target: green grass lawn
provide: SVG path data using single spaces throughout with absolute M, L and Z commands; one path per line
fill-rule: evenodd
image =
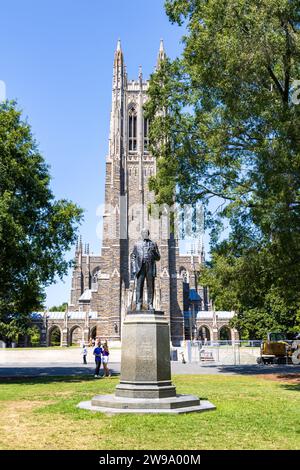
M 119 379 L 70 378 L 0 379 L 0 449 L 199 449 L 300 449 L 300 380 L 292 382 L 287 379 L 276 381 L 265 378 L 217 375 L 219 376 L 174 376 L 173 380 L 179 393 L 191 393 L 210 400 L 217 406 L 217 410 L 204 413 L 195 413 L 183 415 L 121 415 L 109 416 L 77 409 L 76 404 L 97 394 L 113 392 Z

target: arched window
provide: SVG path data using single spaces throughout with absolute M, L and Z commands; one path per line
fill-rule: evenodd
M 129 124 L 128 122 L 129 130 L 129 151 L 132 152 L 136 152 L 137 150 L 137 116 L 136 112 L 134 108 L 131 108 L 129 112 Z
M 101 273 L 100 267 L 98 266 L 93 270 L 92 275 L 91 288 L 93 291 L 97 291 L 98 289 L 98 283 L 99 277 Z
M 149 119 L 144 118 L 144 151 L 147 152 L 149 148 Z

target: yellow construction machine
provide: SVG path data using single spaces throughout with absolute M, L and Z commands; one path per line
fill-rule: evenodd
M 261 345 L 260 351 L 260 355 L 257 359 L 257 364 L 289 364 L 300 365 L 300 334 L 297 335 L 294 340 L 290 340 L 286 339 L 286 335 L 279 333 L 274 333 L 272 332 L 267 334 L 267 341 L 263 341 Z

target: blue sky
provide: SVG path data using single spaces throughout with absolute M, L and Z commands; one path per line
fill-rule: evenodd
M 12 0 L 1 2 L 0 55 L 0 78 L 6 85 L 7 99 L 17 99 L 20 107 L 28 118 L 41 151 L 50 167 L 52 178 L 52 188 L 56 197 L 70 199 L 85 209 L 85 218 L 81 230 L 84 242 L 90 242 L 91 252 L 100 253 L 100 241 L 97 237 L 96 228 L 100 220 L 96 215 L 97 208 L 104 200 L 104 166 L 108 145 L 109 119 L 111 102 L 112 66 L 117 39 L 121 38 L 129 79 L 138 77 L 138 67 L 142 64 L 144 76 L 148 78 L 156 62 L 160 38 L 164 39 L 167 53 L 173 59 L 181 50 L 180 39 L 184 31 L 169 22 L 163 8 L 164 0 Z M 56 305 L 69 300 L 71 274 L 63 281 L 47 289 L 47 306 Z M 67 257 L 73 256 L 73 250 Z

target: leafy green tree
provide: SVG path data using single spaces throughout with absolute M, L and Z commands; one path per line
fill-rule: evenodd
M 150 134 L 153 152 L 157 159 L 158 174 L 149 182 L 159 202 L 171 202 L 175 191 L 178 203 L 191 203 L 201 200 L 206 208 L 206 223 L 211 232 L 213 258 L 211 265 L 212 272 L 207 278 L 216 303 L 222 308 L 235 306 L 238 312 L 236 326 L 246 329 L 242 319 L 247 317 L 248 332 L 259 334 L 271 327 L 293 329 L 298 327 L 300 267 L 300 112 L 296 79 L 300 79 L 300 17 L 299 0 L 166 0 L 166 10 L 170 20 L 186 27 L 186 33 L 183 39 L 184 49 L 182 56 L 174 61 L 165 60 L 151 79 L 148 104 L 146 110 L 151 121 Z M 219 242 L 224 223 L 229 224 L 230 234 L 225 242 Z M 259 329 L 256 312 L 261 312 L 263 319 Z M 233 282 L 226 283 L 221 266 Z M 279 307 L 283 309 L 279 320 L 276 315 Z
M 52 331 L 51 336 L 51 346 L 60 346 L 61 342 L 61 335 L 60 331 L 58 327 L 57 327 Z
M 294 295 L 293 288 L 289 288 L 284 278 L 281 279 L 276 271 L 271 279 L 273 258 L 267 251 L 248 250 L 241 256 L 236 256 L 233 250 L 229 250 L 230 242 L 223 252 L 219 249 L 214 251 L 210 265 L 202 269 L 201 282 L 210 287 L 210 292 L 216 310 L 233 310 L 237 312 L 237 316 L 232 321 L 232 325 L 237 327 L 243 339 L 255 339 L 266 338 L 268 331 L 277 331 L 285 333 L 294 333 L 299 329 L 300 323 L 297 317 L 299 310 L 299 296 Z
M 51 312 L 65 312 L 68 306 L 68 303 L 66 302 L 62 303 L 61 305 L 57 306 L 53 306 L 48 310 Z
M 41 333 L 39 328 L 37 326 L 33 326 L 28 330 L 28 334 L 30 338 L 30 344 L 32 347 L 36 347 L 40 346 L 41 337 Z
M 82 217 L 82 210 L 74 204 L 66 200 L 55 200 L 50 187 L 50 177 L 49 170 L 33 138 L 29 124 L 21 119 L 21 113 L 13 102 L 5 102 L 0 105 L 0 332 L 1 336 L 10 339 L 15 339 L 19 334 L 25 335 L 30 327 L 29 313 L 42 308 L 44 299 L 44 288 L 55 280 L 57 275 L 61 278 L 66 274 L 69 264 L 64 258 L 64 254 L 75 241 L 77 227 Z

